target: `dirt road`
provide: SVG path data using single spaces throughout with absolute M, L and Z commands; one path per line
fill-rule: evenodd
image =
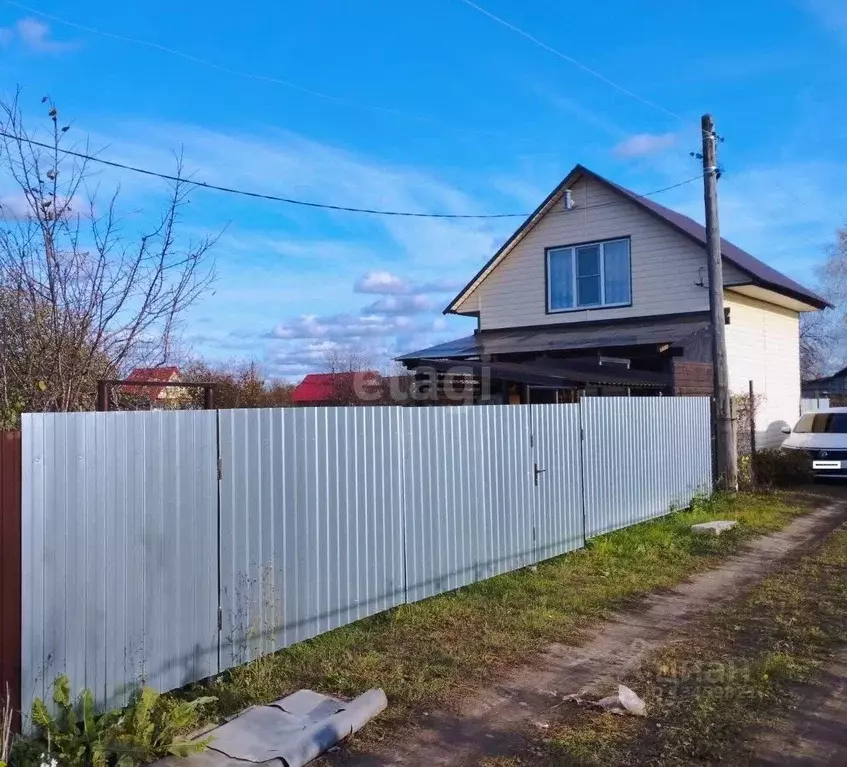
M 345 765 L 444 765 L 477 764 L 486 756 L 520 752 L 528 726 L 545 727 L 545 715 L 567 694 L 589 690 L 612 679 L 620 679 L 649 652 L 661 646 L 693 620 L 730 601 L 738 598 L 775 568 L 812 550 L 847 518 L 847 502 L 840 500 L 796 520 L 782 531 L 752 541 L 739 555 L 671 590 L 651 595 L 639 610 L 615 615 L 605 621 L 581 647 L 553 645 L 530 665 L 517 668 L 460 704 L 456 712 L 432 711 L 423 716 L 418 726 L 405 731 L 397 740 L 380 744 L 369 753 L 340 756 Z M 844 715 L 842 696 L 840 709 L 832 708 L 836 717 Z M 818 719 L 808 726 L 823 726 Z

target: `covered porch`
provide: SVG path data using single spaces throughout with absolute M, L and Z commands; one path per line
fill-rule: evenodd
M 581 396 L 709 395 L 712 389 L 710 329 L 708 314 L 699 314 L 633 320 L 477 331 L 472 335 L 403 355 L 397 359 L 423 381 L 446 380 L 451 376 L 473 377 L 475 384 L 474 401 L 483 404 L 516 404 L 574 402 Z

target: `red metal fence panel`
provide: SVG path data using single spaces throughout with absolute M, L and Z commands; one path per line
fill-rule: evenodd
M 5 701 L 7 683 L 11 696 L 12 707 L 18 712 L 20 706 L 21 641 L 21 433 L 17 431 L 0 432 L 0 694 Z M 15 721 L 16 730 L 20 725 L 20 717 L 16 714 Z

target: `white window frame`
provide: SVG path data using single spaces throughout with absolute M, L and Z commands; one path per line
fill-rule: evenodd
M 620 307 L 627 307 L 632 305 L 632 266 L 631 243 L 629 237 L 620 237 L 607 240 L 552 247 L 546 249 L 546 268 L 545 272 L 547 299 L 547 313 L 561 313 L 579 311 L 588 311 L 600 309 Z M 605 245 L 620 242 L 626 242 L 629 265 L 629 300 L 624 302 L 605 303 Z M 599 270 L 601 303 L 586 305 L 577 305 L 578 297 L 577 267 L 576 249 L 586 248 L 600 246 Z M 572 293 L 575 305 L 571 307 L 553 308 L 550 257 L 554 252 L 571 251 L 571 275 Z

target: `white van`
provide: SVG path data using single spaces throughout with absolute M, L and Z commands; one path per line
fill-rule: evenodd
M 806 451 L 812 463 L 812 468 L 817 476 L 847 477 L 847 407 L 826 408 L 816 412 L 803 414 L 793 429 L 784 426 L 783 432 L 789 435 L 781 447 L 785 449 Z

